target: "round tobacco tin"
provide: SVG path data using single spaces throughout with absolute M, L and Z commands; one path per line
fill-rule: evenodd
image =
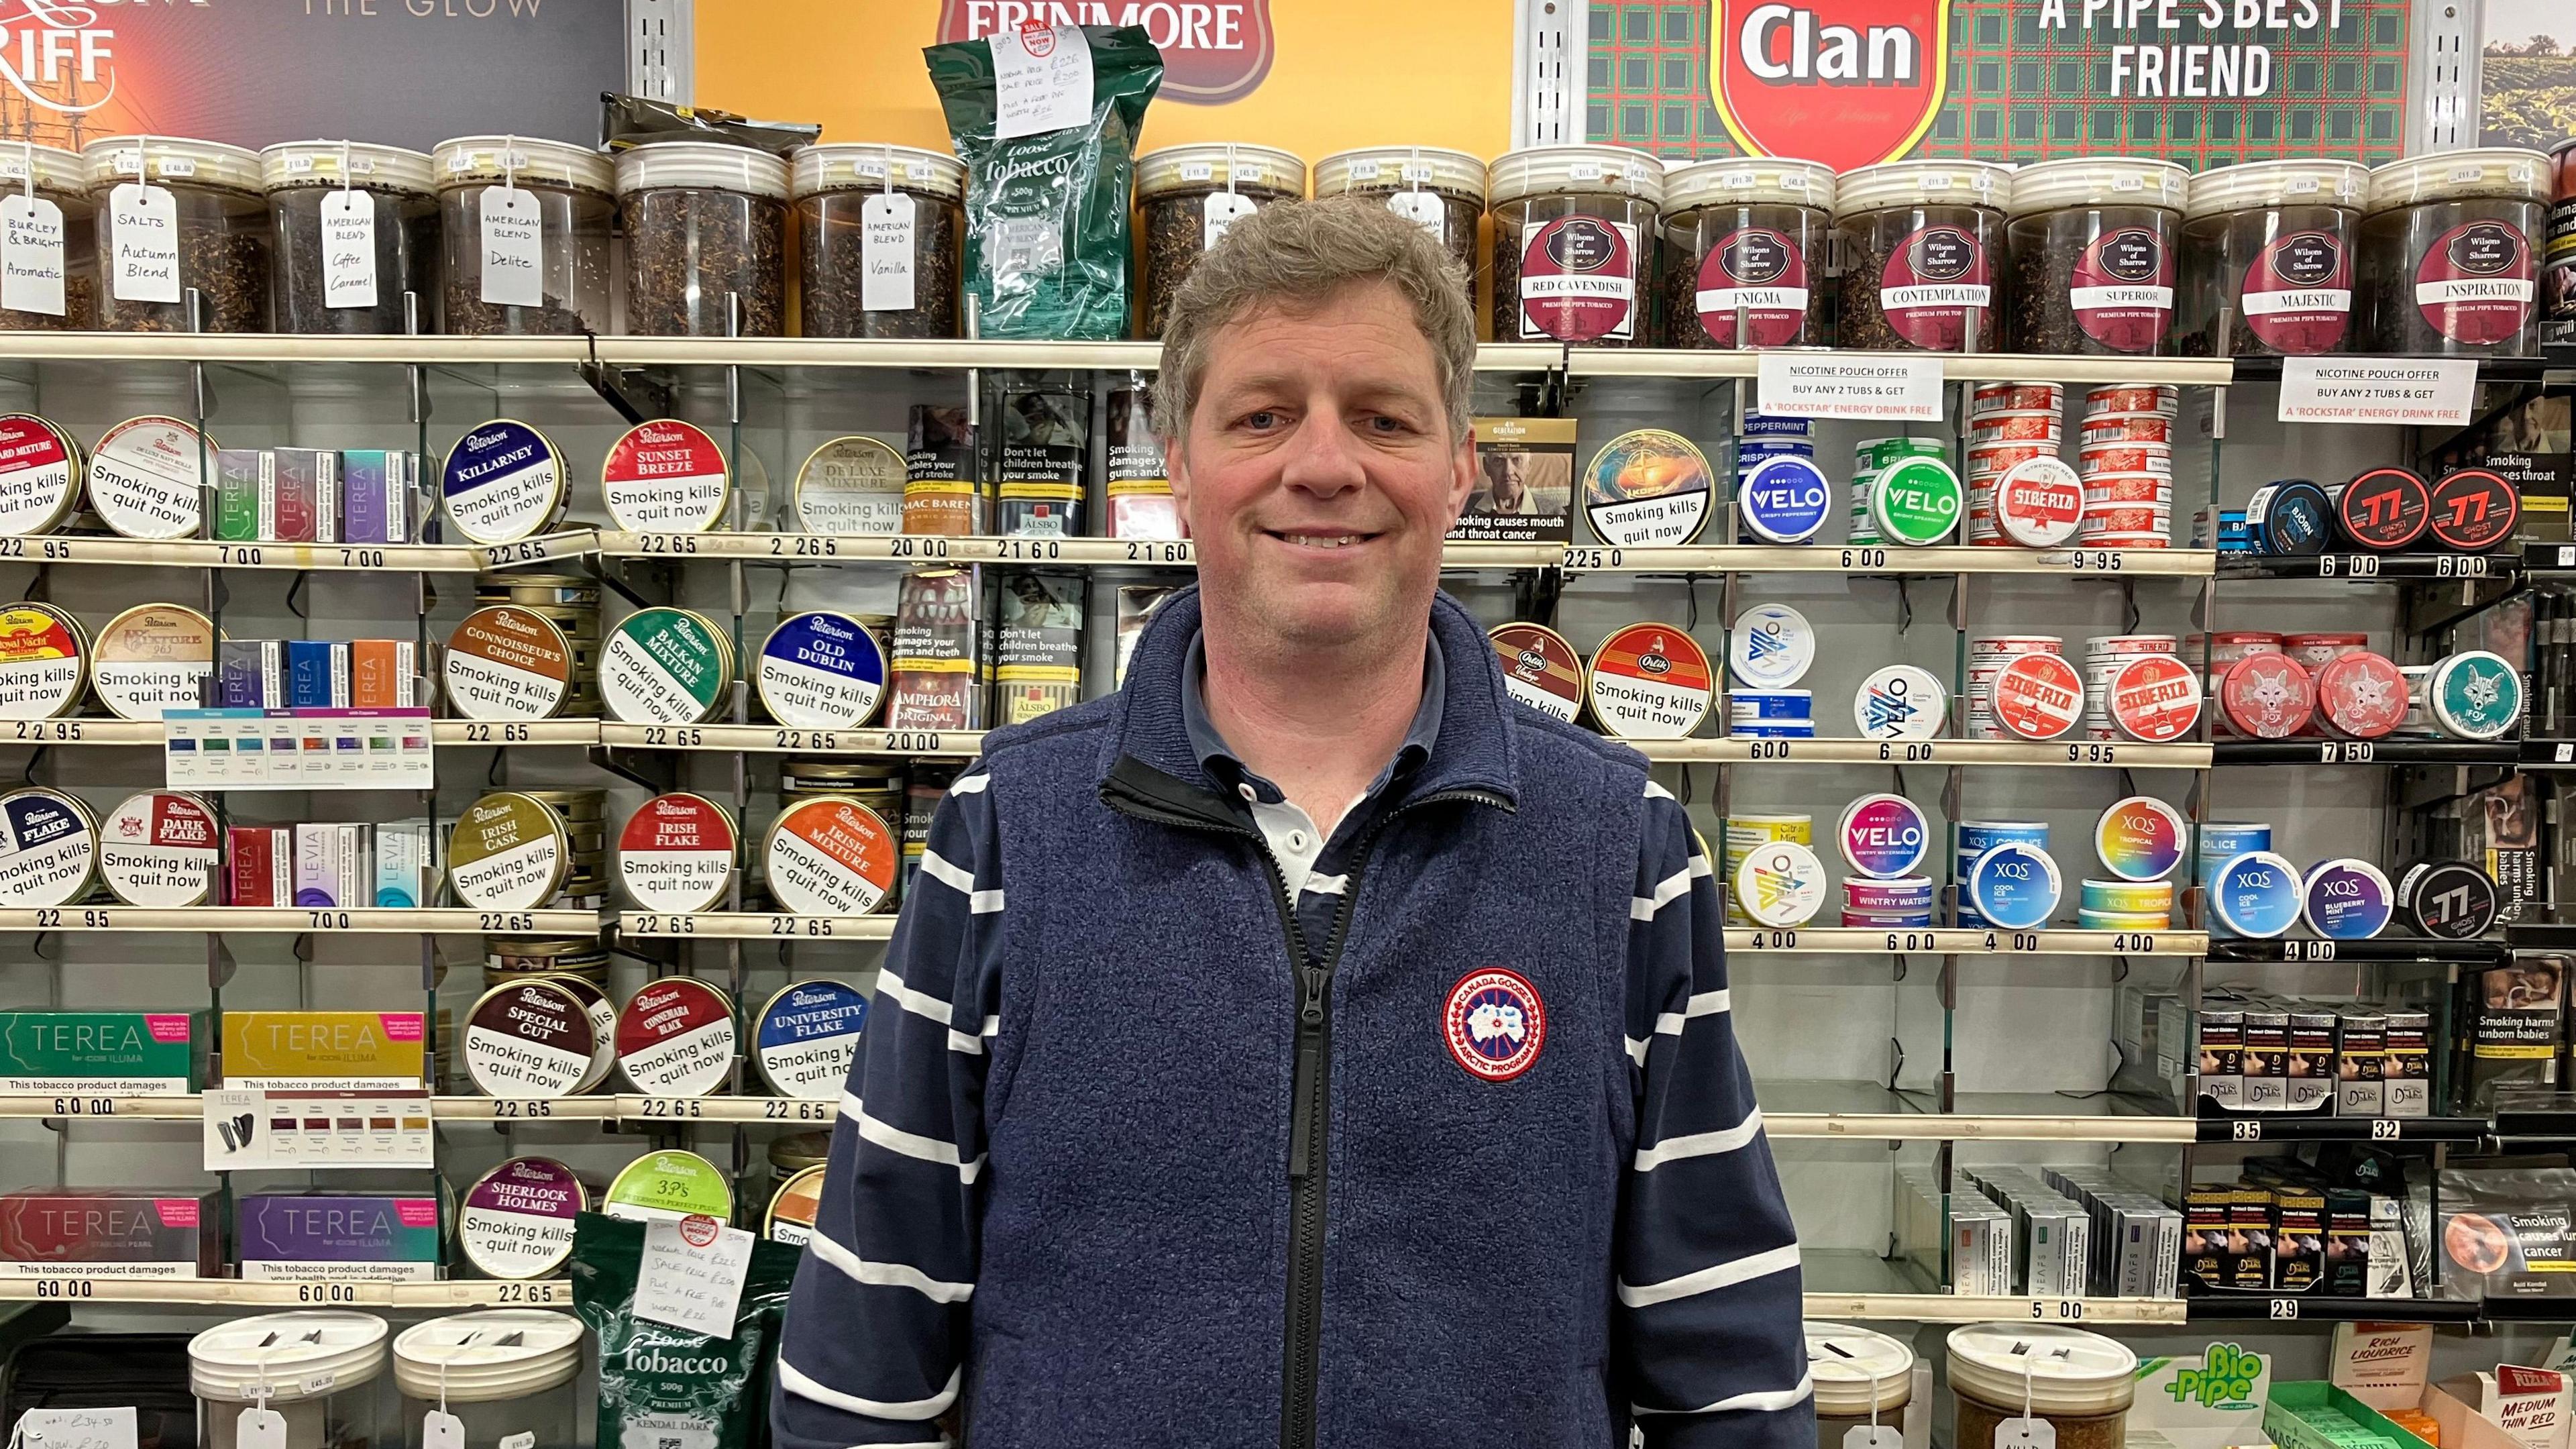
M 622 619 L 601 650 L 598 684 L 608 714 L 621 722 L 641 724 L 694 724 L 710 719 L 719 708 L 734 672 L 729 638 L 706 617 L 689 610 L 651 606 Z
M 1691 735 L 1712 707 L 1714 683 L 1706 653 L 1686 631 L 1664 624 L 1642 623 L 1626 626 L 1609 635 L 1596 650 L 1587 672 L 1586 695 L 1595 718 L 1609 734 L 1626 739 L 1678 739 Z
M 690 423 L 674 419 L 655 419 L 636 424 L 611 447 L 602 466 L 601 484 L 604 506 L 619 529 L 636 532 L 693 533 L 713 528 L 723 516 L 731 489 L 731 474 L 721 449 L 707 433 Z
M 1498 626 L 1489 632 L 1509 697 L 1567 723 L 1573 722 L 1582 710 L 1585 670 L 1580 656 L 1566 638 L 1544 625 L 1514 621 Z
M 2408 924 L 2422 936 L 2445 940 L 2468 940 L 2480 938 L 2493 926 L 2500 909 L 2499 893 L 2493 880 L 2479 867 L 2463 861 L 2422 862 L 2408 869 L 2400 879 L 2397 890 L 2398 906 Z
M 869 1010 L 868 998 L 853 987 L 835 980 L 812 980 L 790 984 L 771 997 L 762 1007 L 755 1030 L 755 1060 L 763 1080 L 778 1096 L 816 1101 L 837 1099 L 847 1084 Z
M 1854 694 L 1854 717 L 1862 737 L 1883 741 L 1928 740 L 1938 737 L 1946 717 L 1947 692 L 1940 680 L 1928 671 L 1908 664 L 1882 666 L 1866 677 Z
M 1611 546 L 1688 545 L 1702 529 L 1711 495 L 1713 471 L 1699 448 L 1681 435 L 1660 429 L 1642 429 L 1615 437 L 1595 454 L 1584 476 L 1586 509 L 1595 538 Z
M 440 485 L 444 511 L 467 541 L 488 545 L 515 542 L 543 530 L 562 512 L 566 493 L 562 457 L 544 434 L 524 423 L 507 418 L 489 421 L 462 436 L 443 462 Z
M 903 532 L 903 504 L 907 473 L 906 461 L 897 449 L 873 437 L 853 435 L 831 439 L 815 449 L 801 465 L 794 485 L 794 508 L 801 530 L 814 534 L 890 534 Z
M 1813 663 L 1816 641 L 1815 631 L 1801 612 L 1785 604 L 1763 604 L 1747 609 L 1737 616 L 1729 641 L 1730 672 L 1737 681 L 1757 689 L 1787 689 L 1797 684 Z
M 2408 711 L 2409 693 L 2406 679 L 2399 667 L 2382 655 L 2364 650 L 2338 655 L 2317 670 L 2314 677 L 2318 711 L 2335 732 L 2356 739 L 2376 739 L 2389 735 L 2402 724 Z
M 695 1097 L 715 1091 L 725 1084 L 739 1048 L 731 999 L 722 989 L 690 977 L 674 976 L 655 980 L 636 992 L 619 1014 L 615 1035 L 618 1067 L 637 1092 L 647 1095 Z
M 2323 488 L 2308 479 L 2293 479 L 2264 484 L 2253 491 L 2246 509 L 2246 525 L 2258 554 L 2281 556 L 2321 554 L 2330 536 L 2331 501 Z
M 570 868 L 571 840 L 566 824 L 553 808 L 528 793 L 503 791 L 487 794 L 473 803 L 459 817 L 450 834 L 447 853 L 449 883 L 460 903 L 475 909 L 520 911 L 541 908 L 558 893 Z
M 2298 872 L 2286 858 L 2267 850 L 2243 852 L 2220 863 L 2209 879 L 2209 900 L 2217 922 L 2228 934 L 2255 939 L 2270 939 L 2284 934 L 2299 920 L 2304 898 Z
M 1822 527 L 1830 513 L 1831 484 L 1810 458 L 1795 455 L 1773 455 L 1755 464 L 1739 481 L 1738 500 L 1747 529 L 1765 542 L 1780 546 L 1807 543 Z
M 552 718 L 572 693 L 575 648 L 560 628 L 536 610 L 514 605 L 481 607 L 466 617 L 449 636 L 442 669 L 444 691 L 459 716 L 480 721 Z
M 90 506 L 117 535 L 141 540 L 166 540 L 195 536 L 201 528 L 201 486 L 216 477 L 214 446 L 188 423 L 167 416 L 143 416 L 115 425 L 100 439 L 88 466 L 86 485 Z
M 83 483 L 84 461 L 77 443 L 47 420 L 28 413 L 0 414 L 0 535 L 21 536 L 49 533 L 74 507 Z
M 2523 702 L 2521 676 L 2502 656 L 2483 650 L 2451 655 L 2437 662 L 2426 684 L 2426 696 L 2437 724 L 2447 735 L 2466 740 L 2492 740 L 2509 733 L 2522 714 Z
M 89 890 L 97 855 L 97 835 L 90 813 L 77 798 L 56 789 L 31 787 L 0 795 L 0 906 L 15 908 L 53 908 L 78 900 Z
M 2520 506 L 2517 488 L 2497 474 L 2484 468 L 2467 468 L 2448 473 L 2430 486 L 2429 531 L 2444 548 L 2467 552 L 2482 552 L 2511 537 L 2518 522 Z
M 470 1011 L 461 1043 L 466 1076 L 486 1095 L 496 1098 L 552 1099 L 578 1091 L 591 1066 L 595 1037 L 588 1011 L 570 992 L 549 979 L 504 983 L 485 992 Z
M 645 801 L 629 818 L 619 836 L 618 871 L 627 894 L 643 911 L 686 914 L 715 909 L 726 897 L 738 860 L 739 842 L 735 823 L 721 804 L 688 792 L 670 792 Z
M 1996 482 L 1993 507 L 1997 525 L 2014 543 L 2033 548 L 2055 547 L 2074 540 L 2081 526 L 2086 501 L 2083 481 L 2072 466 L 2053 453 L 2024 459 L 2006 470 Z
M 1842 857 L 1858 874 L 1879 879 L 1906 877 L 1923 861 L 1929 849 L 1930 831 L 1924 812 L 1906 797 L 1882 792 L 1853 799 L 1841 816 L 1838 835 Z
M 0 607 L 0 720 L 32 720 L 52 718 L 69 712 L 78 704 L 87 679 L 87 647 L 77 620 L 66 612 L 42 603 L 20 602 Z
M 2319 863 L 2310 869 L 2303 884 L 2303 915 L 2310 928 L 2327 940 L 2368 940 L 2382 933 L 2394 912 L 2394 892 L 2388 879 L 2374 864 L 2356 859 L 2336 859 Z
M 772 1199 L 765 1217 L 763 1234 L 773 1241 L 801 1246 L 809 1242 L 813 1234 L 813 1223 L 818 1215 L 824 1186 L 826 1166 L 818 1165 L 799 1170 L 780 1185 Z
M 2190 837 L 2189 823 L 2180 810 L 2161 800 L 2145 796 L 2132 796 L 2113 803 L 2098 819 L 2095 831 L 2098 858 L 2107 870 L 2124 881 L 2154 881 L 2164 879 L 2179 865 Z
M 464 1258 L 478 1271 L 494 1279 L 519 1280 L 547 1277 L 567 1262 L 573 1246 L 576 1218 L 586 1207 L 586 1191 L 570 1168 L 552 1159 L 532 1156 L 508 1159 L 473 1184 L 460 1204 L 455 1239 Z
M 119 613 L 100 630 L 91 648 L 91 683 L 103 706 L 122 719 L 159 720 L 167 710 L 202 708 L 201 682 L 212 672 L 216 638 L 213 623 L 195 611 L 174 604 L 146 604 Z
M 730 1178 L 712 1163 L 691 1151 L 663 1149 L 649 1152 L 630 1163 L 612 1179 L 601 1209 L 607 1216 L 637 1221 L 670 1220 L 697 1214 L 729 1222 L 733 1208 Z
M 576 1094 L 589 1092 L 605 1081 L 614 1064 L 615 1006 L 598 983 L 570 970 L 540 976 L 567 993 L 582 1006 L 593 1032 L 591 1060 L 580 1082 L 573 1090 Z M 496 977 L 487 964 L 485 980 L 491 983 Z
M 2087 879 L 2082 884 L 2081 905 L 2084 910 L 2113 914 L 2161 913 L 2169 911 L 2174 899 L 2174 886 L 2170 880 L 2140 881 Z
M 2030 930 L 2044 925 L 2055 911 L 2061 894 L 2061 874 L 2046 850 L 2026 842 L 2006 841 L 1979 854 L 1969 873 L 1968 896 L 1975 912 L 1986 924 L 2006 930 Z
M 2112 674 L 2106 686 L 2110 715 L 2121 732 L 2144 743 L 2164 743 L 2188 737 L 2199 720 L 2202 693 L 2199 677 L 2172 654 L 2146 654 L 2132 657 Z
M 1915 456 L 1897 459 L 1881 470 L 1871 484 L 1870 513 L 1889 542 L 1912 546 L 1935 545 L 1948 537 L 1961 519 L 1965 496 L 1958 476 L 1945 459 Z
M 2075 727 L 2082 717 L 2085 698 L 2084 680 L 2074 665 L 2059 654 L 2036 652 L 2012 656 L 1997 673 L 1990 687 L 1994 717 L 2009 733 L 2035 742 L 2057 738 Z
M 178 791 L 144 791 L 130 796 L 106 816 L 99 833 L 99 874 L 116 897 L 130 906 L 149 908 L 177 908 L 204 905 L 211 891 L 219 861 L 219 835 L 215 814 L 199 797 Z
M 2219 706 L 2228 723 L 2241 735 L 2259 739 L 2285 739 L 2306 727 L 2313 715 L 2316 694 L 2310 672 L 2283 653 L 2262 653 L 2245 656 L 2222 673 L 2218 689 Z
M 2336 534 L 2358 548 L 2384 551 L 2405 548 L 2425 533 L 2429 519 L 2432 495 L 2423 478 L 2408 468 L 2392 465 L 2370 468 L 2355 476 L 2335 498 Z
M 754 685 L 772 720 L 791 727 L 830 730 L 862 727 L 875 714 L 887 680 L 886 656 L 876 637 L 855 618 L 835 611 L 819 610 L 795 614 L 781 621 L 762 645 Z
M 782 811 L 769 829 L 764 852 L 768 888 L 783 910 L 794 915 L 857 916 L 877 911 L 894 888 L 900 850 L 899 837 L 871 807 L 848 795 L 821 795 L 802 798 Z
M 1758 845 L 1746 853 L 1735 874 L 1736 899 L 1747 916 L 1759 926 L 1782 929 L 1799 927 L 1812 919 L 1825 900 L 1825 878 L 1822 864 L 1808 847 L 1789 841 L 1773 841 Z

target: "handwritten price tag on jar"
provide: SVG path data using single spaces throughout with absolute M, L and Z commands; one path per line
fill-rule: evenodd
M 75 1409 L 28 1408 L 19 1423 L 19 1433 L 30 1449 L 135 1449 L 138 1443 L 137 1410 L 131 1406 Z
M 1912 356 L 1829 357 L 1815 354 L 1763 352 L 1758 363 L 1759 405 L 1764 414 L 1825 418 L 1913 421 L 1942 420 L 1942 360 L 1936 355 Z
M 2464 426 L 2469 422 L 2477 375 L 2476 359 L 2379 359 L 2332 357 L 2285 357 L 2276 418 L 2282 422 L 2310 422 Z
M 319 210 L 324 240 L 322 260 L 326 308 L 373 308 L 377 303 L 375 212 L 373 194 L 357 190 L 340 190 L 324 197 Z
M 719 1224 L 712 1216 L 692 1215 L 676 1221 L 655 1221 L 647 1224 L 634 1307 L 635 1316 L 717 1339 L 730 1339 L 754 1241 L 749 1233 Z
M 65 223 L 59 206 L 50 200 L 21 193 L 0 198 L 0 308 L 60 317 L 65 315 Z
M 178 226 L 175 199 L 167 188 L 126 181 L 115 186 L 110 193 L 110 227 L 114 239 L 110 270 L 111 295 L 117 300 L 141 303 L 176 303 L 180 302 Z

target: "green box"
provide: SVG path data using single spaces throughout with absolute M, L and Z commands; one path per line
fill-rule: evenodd
M 2432 1449 L 2425 1442 L 2341 1389 L 2322 1381 L 2274 1382 L 2262 1425 L 2279 1449 L 2353 1449 L 2346 1441 L 2329 1435 L 2302 1415 L 2304 1410 L 2327 1409 L 2338 1411 L 2397 1449 Z
M 210 1034 L 205 1013 L 158 1013 L 115 1011 L 0 1011 L 0 1092 L 29 1094 L 80 1093 L 127 1096 L 184 1095 L 197 1089 L 204 1080 Z

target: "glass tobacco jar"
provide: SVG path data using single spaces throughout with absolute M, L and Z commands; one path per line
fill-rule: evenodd
M 160 137 L 114 136 L 91 142 L 82 149 L 95 216 L 94 233 L 101 281 L 98 326 L 110 331 L 192 331 L 186 298 L 193 290 L 201 300 L 197 329 L 219 332 L 257 332 L 269 328 L 270 220 L 258 153 L 221 143 Z
M 2550 159 L 2535 151 L 2501 148 L 2447 152 L 2387 163 L 2373 170 L 2360 244 L 2363 289 L 2370 310 L 2371 350 L 2404 355 L 2529 356 L 2537 350 L 2537 257 L 2550 203 Z
M 1827 339 L 1826 265 L 1835 180 L 1830 168 L 1811 161 L 1738 156 L 1684 166 L 1665 177 L 1659 248 L 1659 311 L 1664 345 L 1686 348 L 1822 346 Z
M 1216 245 L 1233 222 L 1274 201 L 1304 197 L 1306 184 L 1306 164 L 1292 152 L 1238 143 L 1204 143 L 1160 149 L 1137 157 L 1134 183 L 1143 236 L 1142 337 L 1159 338 L 1174 295 L 1198 258 Z
M 2032 164 L 2011 178 L 2007 231 L 2012 270 L 2012 350 L 2051 355 L 2103 354 L 2164 355 L 2172 353 L 2179 237 L 2188 173 L 2177 164 L 2120 157 L 2080 157 Z
M 616 184 L 627 249 L 626 328 L 636 336 L 784 336 L 786 216 L 790 174 L 785 160 L 767 153 L 721 143 L 665 140 L 634 146 L 615 156 Z M 739 303 L 739 322 L 732 316 L 730 298 Z
M 1492 328 L 1496 342 L 1557 341 L 1605 346 L 1638 346 L 1653 336 L 1644 314 L 1650 304 L 1641 281 L 1652 276 L 1651 255 L 1665 177 L 1660 160 L 1643 152 L 1609 146 L 1563 146 L 1509 151 L 1489 166 L 1487 187 L 1492 221 Z
M 943 153 L 889 145 L 833 144 L 801 148 L 792 156 L 790 185 L 799 247 L 799 324 L 803 337 L 944 339 L 958 337 L 965 167 Z
M 2003 166 L 1964 160 L 1900 161 L 1859 168 L 1840 177 L 1835 188 L 1835 224 L 1845 239 L 1849 263 L 1840 298 L 1839 345 L 1854 349 L 1983 352 L 2001 350 L 2005 309 L 2004 225 L 2012 173 Z
M 2222 167 L 2193 176 L 2188 187 L 2176 328 L 2179 350 L 2190 355 L 2314 355 L 2346 351 L 2354 344 L 2354 247 L 2369 172 L 2358 163 L 2305 158 Z

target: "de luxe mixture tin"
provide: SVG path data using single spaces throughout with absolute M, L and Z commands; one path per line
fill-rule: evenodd
M 2248 851 L 2220 863 L 2209 880 L 2208 897 L 2219 933 L 2258 940 L 2283 936 L 2300 918 L 2305 903 L 2299 874 L 2287 859 L 2268 850 Z
M 571 868 L 572 834 L 556 810 L 530 792 L 499 791 L 482 796 L 461 814 L 451 832 L 446 855 L 449 885 L 462 905 L 479 910 L 523 911 L 538 909 L 557 896 Z
M 2357 859 L 2334 859 L 2318 863 L 2309 870 L 2303 882 L 2303 915 L 2309 927 L 2324 939 L 2340 941 L 2365 940 L 2378 936 L 2387 926 L 2395 911 L 2395 893 L 2386 875 L 2370 862 Z
M 729 1222 L 734 1207 L 729 1176 L 699 1154 L 678 1149 L 660 1149 L 645 1153 L 616 1174 L 604 1196 L 602 1210 L 609 1217 L 640 1221 L 673 1220 L 698 1214 Z
M 131 795 L 105 817 L 100 827 L 98 845 L 99 875 L 119 901 L 142 908 L 183 908 L 205 904 L 212 890 L 219 859 L 219 836 L 215 814 L 202 799 L 182 791 L 144 791 Z
M 906 461 L 897 449 L 878 439 L 858 434 L 831 439 L 815 449 L 801 465 L 793 486 L 793 510 L 802 532 L 827 535 L 892 534 L 904 531 L 903 506 L 907 475 Z
M 1922 809 L 1904 796 L 1882 793 L 1858 797 L 1845 808 L 1837 829 L 1842 856 L 1855 872 L 1872 878 L 1887 879 L 1909 876 L 1924 860 L 1929 850 L 1930 827 Z
M 754 684 L 764 708 L 775 722 L 797 728 L 830 730 L 859 728 L 875 715 L 887 681 L 887 658 L 878 638 L 854 617 L 828 609 L 794 614 L 782 620 L 762 644 Z
M 1511 621 L 1489 631 L 1509 697 L 1567 723 L 1573 723 L 1581 711 L 1584 695 L 1584 665 L 1578 653 L 1563 636 L 1541 624 Z
M 215 446 L 187 422 L 167 416 L 148 415 L 117 424 L 101 437 L 90 458 L 85 485 L 91 510 L 117 535 L 140 540 L 165 540 L 194 537 L 202 528 L 201 486 L 215 479 Z
M 601 697 L 610 717 L 625 723 L 671 725 L 699 724 L 713 717 L 721 708 L 735 671 L 730 637 L 707 617 L 690 610 L 658 606 L 639 610 L 621 620 L 602 648 L 598 673 Z
M 456 1240 L 461 1254 L 472 1267 L 489 1278 L 514 1281 L 547 1277 L 560 1268 L 571 1256 L 577 1216 L 587 1208 L 587 1192 L 570 1168 L 550 1158 L 531 1156 L 508 1159 L 476 1181 L 458 1206 Z
M 515 419 L 494 419 L 467 432 L 448 453 L 441 468 L 440 490 L 445 514 L 467 541 L 485 546 L 514 542 L 543 531 L 563 514 L 567 493 L 562 456 L 539 430 Z
M 1807 544 L 1821 529 L 1830 512 L 1831 486 L 1822 471 L 1807 457 L 1784 453 L 1764 458 L 1743 475 L 1739 483 L 1738 501 L 1746 527 L 1763 542 L 1778 545 Z
M 739 837 L 735 822 L 720 803 L 689 792 L 671 792 L 648 799 L 629 817 L 619 836 L 618 873 L 627 895 L 645 912 L 688 914 L 713 910 L 726 899 L 739 855 Z
M 481 607 L 466 617 L 449 636 L 442 666 L 443 688 L 451 706 L 460 717 L 477 720 L 545 719 L 559 713 L 572 692 L 574 681 L 574 645 L 561 629 L 536 608 L 514 605 Z
M 74 511 L 85 477 L 86 460 L 76 440 L 44 418 L 24 413 L 0 414 L 0 535 L 27 536 L 49 533 Z
M 783 809 L 768 831 L 764 851 L 768 889 L 782 910 L 795 915 L 852 916 L 869 914 L 882 906 L 893 889 L 901 852 L 900 838 L 873 809 L 850 796 L 822 795 L 803 798 Z
M 2159 799 L 2142 795 L 2124 798 L 2107 808 L 2098 819 L 2095 830 L 2097 856 L 2105 868 L 2121 880 L 2133 882 L 2158 881 L 2170 875 L 2180 863 L 2190 837 L 2190 823 L 2178 809 Z
M 134 720 L 160 720 L 169 709 L 196 709 L 206 705 L 201 686 L 214 667 L 216 632 L 210 620 L 193 610 L 173 604 L 147 604 L 125 610 L 110 620 L 98 633 L 91 648 L 90 682 L 101 703 L 116 717 Z
M 1770 841 L 1748 850 L 1734 875 L 1735 894 L 1746 916 L 1757 925 L 1778 929 L 1796 928 L 1810 921 L 1823 904 L 1826 879 L 1822 865 L 1810 848 L 1792 841 Z
M 1749 607 L 1737 616 L 1729 636 L 1729 670 L 1736 682 L 1757 690 L 1782 690 L 1796 686 L 1814 662 L 1816 639 L 1814 628 L 1800 611 L 1786 604 L 1768 603 Z
M 763 1080 L 778 1096 L 813 1101 L 837 1100 L 847 1083 L 869 1012 L 868 996 L 851 986 L 832 980 L 809 980 L 791 984 L 774 994 L 762 1007 L 754 1028 L 755 1063 Z
M 732 487 L 731 471 L 716 441 L 696 425 L 676 419 L 653 419 L 635 425 L 612 445 L 603 463 L 600 482 L 604 507 L 619 529 L 634 532 L 693 533 L 713 528 L 723 517 Z
M 78 704 L 87 681 L 89 646 L 77 618 L 48 604 L 24 601 L 0 607 L 0 720 L 35 720 L 52 718 L 71 712 Z
M 2473 940 L 2484 936 L 2496 922 L 2500 908 L 2499 892 L 2493 880 L 2482 870 L 2466 861 L 2425 861 L 2407 869 L 2397 887 L 2398 910 L 2411 929 L 2428 938 L 2444 940 Z
M 2511 538 L 2520 518 L 2519 492 L 2512 483 L 2487 468 L 2468 468 L 2450 472 L 2431 484 L 2428 529 L 2440 547 L 2463 552 L 2483 552 Z
M 80 900 L 89 890 L 98 854 L 96 828 L 86 806 L 69 793 L 45 787 L 30 787 L 0 795 L 0 905 L 12 908 L 50 908 Z
M 1855 723 L 1862 738 L 1884 741 L 1930 740 L 1939 736 L 1946 718 L 1947 690 L 1936 676 L 1918 666 L 1898 664 L 1883 666 L 1869 674 L 1856 689 L 1853 702 Z
M 780 1185 L 773 1196 L 765 1217 L 763 1234 L 773 1241 L 800 1246 L 810 1242 L 821 1204 L 826 1167 L 818 1165 L 799 1170 Z
M 738 1049 L 733 1000 L 721 988 L 683 975 L 653 980 L 634 994 L 619 1014 L 615 1034 L 618 1068 L 637 1092 L 645 1095 L 695 1097 L 714 1092 L 726 1084 Z
M 2519 672 L 2499 655 L 2484 651 L 2471 651 L 2446 657 L 2436 663 L 2426 685 L 2426 696 L 2434 720 L 2443 733 L 2462 740 L 2493 740 L 2510 733 L 2520 718 L 2524 702 Z
M 2406 548 L 2423 536 L 2429 523 L 2431 496 L 2424 478 L 2409 469 L 2389 464 L 2364 470 L 2334 494 L 2336 538 L 2359 550 L 2390 551 Z
M 1677 739 L 1689 736 L 1705 718 L 1713 702 L 1714 683 L 1707 655 L 1687 631 L 1665 624 L 1639 622 L 1612 632 L 1596 650 L 1586 675 L 1586 695 L 1594 717 L 1608 734 L 1627 739 Z
M 1705 522 L 1712 491 L 1713 470 L 1697 446 L 1679 434 L 1660 429 L 1644 429 L 1622 434 L 1603 446 L 1591 460 L 1583 479 L 1586 511 L 1595 538 L 1610 546 L 1668 546 L 1689 544 L 1698 536 Z
M 494 1098 L 553 1099 L 579 1091 L 591 1067 L 595 1042 L 592 1020 L 581 1002 L 557 982 L 543 978 L 502 984 L 488 989 L 469 1011 L 460 1049 L 465 1076 L 481 1091 Z
M 1973 905 L 1978 921 L 2003 930 L 2027 930 L 2042 927 L 2056 911 L 2063 885 L 2056 863 L 2045 849 L 2019 840 L 2006 840 L 1980 853 L 1968 874 L 1966 897 Z

